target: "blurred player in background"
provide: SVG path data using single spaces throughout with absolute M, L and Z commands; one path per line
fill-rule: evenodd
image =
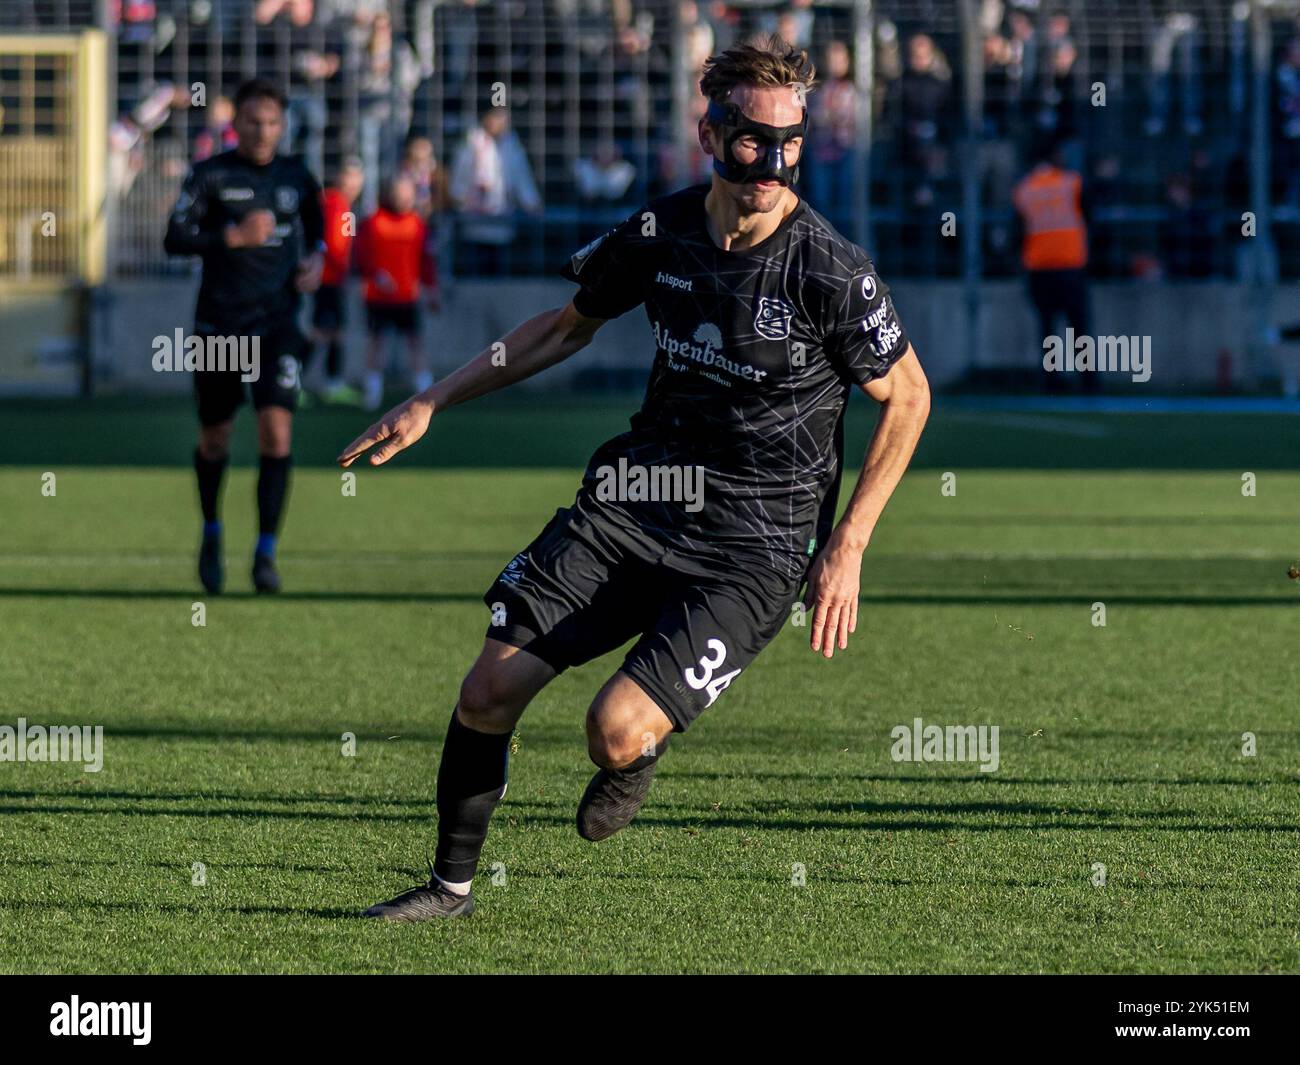
M 322 199 L 324 226 L 324 263 L 320 285 L 314 295 L 312 320 L 313 332 L 308 364 L 313 360 L 319 347 L 324 346 L 326 350 L 325 380 L 320 395 L 326 402 L 354 404 L 360 402 L 360 393 L 346 384 L 343 378 L 342 334 L 346 323 L 346 283 L 351 267 L 353 242 L 357 229 L 354 207 L 364 185 L 364 170 L 360 159 L 348 159 L 339 168 L 334 184 L 325 189 Z
M 316 289 L 323 269 L 323 225 L 320 187 L 299 159 L 276 155 L 284 127 L 285 96 L 273 82 L 257 78 L 241 85 L 234 99 L 237 146 L 196 164 L 185 181 L 169 221 L 163 245 L 169 254 L 201 256 L 202 274 L 195 315 L 195 335 L 204 339 L 248 338 L 257 342 L 256 376 L 249 389 L 257 416 L 260 460 L 257 493 L 259 528 L 252 569 L 253 586 L 261 593 L 279 592 L 280 580 L 275 562 L 277 537 L 288 489 L 292 418 L 299 396 L 301 361 L 307 344 L 297 325 L 301 293 Z M 194 459 L 204 524 L 199 561 L 199 577 L 209 594 L 220 594 L 225 581 L 219 502 L 237 408 L 247 400 L 239 367 L 198 370 L 194 374 L 200 430 Z
M 366 410 L 378 409 L 382 401 L 387 337 L 392 333 L 404 338 L 411 384 L 418 391 L 427 390 L 433 382 L 420 341 L 420 300 L 436 311 L 440 305 L 437 270 L 426 223 L 417 211 L 416 185 L 407 177 L 399 176 L 389 181 L 381 192 L 379 209 L 364 222 L 358 235 L 357 250 L 358 269 L 365 282 L 368 341 L 363 405 Z

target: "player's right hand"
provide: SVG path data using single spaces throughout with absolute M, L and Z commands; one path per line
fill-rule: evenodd
M 227 227 L 227 244 L 233 247 L 258 247 L 266 243 L 272 235 L 276 224 L 275 216 L 270 210 L 258 209 L 249 213 L 237 224 Z
M 344 449 L 336 461 L 345 468 L 372 447 L 379 445 L 369 458 L 371 466 L 378 466 L 421 439 L 427 430 L 434 411 L 433 403 L 422 394 L 413 397 L 389 412 Z

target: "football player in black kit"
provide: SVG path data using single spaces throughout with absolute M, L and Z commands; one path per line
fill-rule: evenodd
M 774 38 L 761 45 L 739 45 L 708 60 L 700 86 L 710 105 L 699 126 L 700 145 L 715 160 L 712 181 L 653 201 L 573 256 L 561 273 L 580 287 L 568 305 L 536 316 L 504 337 L 504 366 L 490 348 L 449 377 L 390 412 L 342 452 L 344 467 L 373 447 L 369 462 L 379 466 L 422 437 L 435 413 L 540 372 L 586 346 L 604 322 L 644 304 L 657 347 L 644 402 L 627 431 L 596 450 L 572 507 L 560 510 L 530 546 L 512 560 L 483 598 L 492 611 L 483 650 L 463 681 L 444 745 L 437 778 L 438 844 L 430 881 L 366 911 L 366 915 L 407 922 L 472 912 L 471 884 L 493 809 L 506 790 L 509 737 L 529 701 L 558 673 L 636 640 L 586 712 L 589 755 L 599 768 L 578 805 L 577 830 L 587 840 L 603 840 L 630 823 L 642 803 L 667 740 L 720 698 L 787 620 L 806 581 L 812 650 L 829 659 L 856 628 L 862 556 L 878 519 L 909 462 L 929 411 L 929 385 L 868 254 L 841 236 L 792 189 L 806 131 L 805 95 L 814 79 L 806 54 Z M 842 519 L 833 523 L 842 468 L 842 422 L 850 391 L 857 386 L 882 407 L 863 468 Z M 703 470 L 702 506 L 646 489 L 645 470 L 659 487 L 681 485 L 698 468 Z
M 258 593 L 278 592 L 281 583 L 275 564 L 276 540 L 288 490 L 292 418 L 298 400 L 301 361 L 307 342 L 297 324 L 300 295 L 318 287 L 323 263 L 323 226 L 319 184 L 297 158 L 276 155 L 284 126 L 285 97 L 272 82 L 256 79 L 243 84 L 236 93 L 233 125 L 239 144 L 233 149 L 196 164 L 186 180 L 168 225 L 164 244 L 168 254 L 201 256 L 202 274 L 195 316 L 195 335 L 207 342 L 212 337 L 258 345 L 250 389 L 257 417 L 260 459 L 257 495 L 260 528 L 251 571 Z M 239 367 L 220 369 L 207 366 L 194 372 L 200 430 L 194 460 L 204 524 L 199 563 L 200 580 L 210 595 L 222 592 L 224 575 L 219 499 L 237 409 L 245 400 L 245 383 Z

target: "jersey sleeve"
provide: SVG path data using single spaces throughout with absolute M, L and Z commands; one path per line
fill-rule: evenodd
M 205 172 L 196 168 L 187 175 L 176 203 L 170 216 L 164 239 L 164 249 L 168 255 L 204 255 L 216 246 L 221 237 L 212 224 L 209 215 L 209 198 L 208 185 Z
M 300 179 L 301 185 L 299 200 L 299 210 L 303 228 L 304 254 L 309 255 L 315 252 L 326 250 L 325 231 L 325 223 L 322 205 L 322 189 L 310 171 L 304 165 Z
M 644 260 L 645 239 L 641 235 L 642 218 L 639 210 L 622 223 L 575 252 L 559 271 L 561 276 L 578 284 L 581 288 L 573 297 L 574 306 L 582 316 L 598 319 L 612 319 L 620 316 L 643 302 L 645 289 Z
M 868 261 L 853 272 L 846 284 L 830 302 L 831 314 L 824 341 L 826 353 L 840 370 L 859 385 L 886 375 L 890 369 L 908 350 L 909 340 L 896 312 L 887 286 L 876 272 L 873 265 Z

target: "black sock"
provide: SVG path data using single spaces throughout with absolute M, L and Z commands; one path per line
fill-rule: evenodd
M 259 515 L 259 531 L 262 535 L 274 537 L 278 532 L 289 483 L 289 473 L 292 461 L 291 456 L 277 457 L 261 455 L 257 488 L 257 499 Z
M 228 456 L 213 460 L 207 458 L 196 448 L 194 455 L 194 466 L 197 477 L 201 509 L 205 523 L 210 526 L 219 521 L 219 500 L 222 481 L 228 461 Z
M 491 814 L 504 794 L 508 776 L 508 757 L 511 734 L 488 734 L 467 728 L 454 712 L 447 734 L 438 770 L 436 800 L 439 817 L 438 838 L 434 868 L 438 877 L 452 884 L 472 881 L 486 837 Z
M 342 347 L 339 338 L 329 340 L 327 351 L 327 374 L 330 379 L 336 379 L 342 377 Z

